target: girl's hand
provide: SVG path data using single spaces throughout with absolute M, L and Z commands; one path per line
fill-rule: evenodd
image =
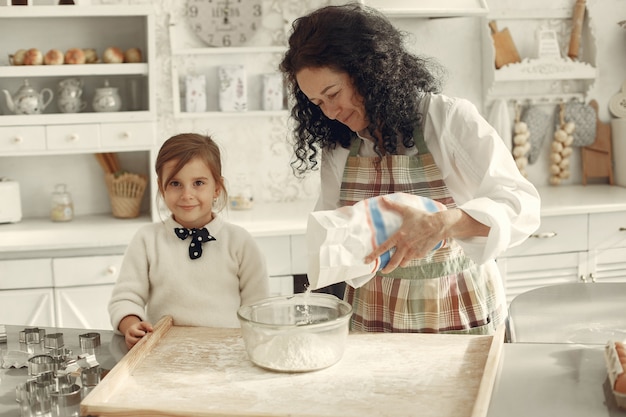
M 412 207 L 382 198 L 381 204 L 387 209 L 393 210 L 399 213 L 403 219 L 401 227 L 384 242 L 372 251 L 365 259 L 365 263 L 370 263 L 387 251 L 395 247 L 395 252 L 381 273 L 387 273 L 391 272 L 399 266 L 406 267 L 411 260 L 425 257 L 430 252 L 446 237 L 445 232 L 442 213 L 446 212 L 431 213 L 416 209 Z
M 151 332 L 154 330 L 150 322 L 140 321 L 138 317 L 134 316 L 126 316 L 120 324 L 120 329 L 123 333 L 125 338 L 125 343 L 129 350 L 143 337 L 149 332 Z

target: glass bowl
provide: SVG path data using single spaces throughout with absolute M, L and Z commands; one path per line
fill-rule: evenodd
M 239 307 L 238 314 L 245 346 L 249 358 L 257 366 L 274 371 L 287 372 L 306 372 L 322 369 L 335 364 L 340 360 L 344 353 L 352 309 L 351 305 L 331 295 L 316 293 L 303 293 L 287 296 L 270 297 L 249 305 Z

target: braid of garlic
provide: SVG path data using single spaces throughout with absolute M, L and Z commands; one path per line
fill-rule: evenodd
M 550 185 L 560 185 L 563 180 L 569 178 L 570 174 L 570 157 L 573 151 L 571 144 L 573 143 L 573 133 L 575 129 L 575 123 L 571 122 L 565 122 L 564 111 L 564 106 L 561 102 L 560 109 L 560 121 L 559 128 L 555 131 L 553 141 L 551 147 L 550 164 Z
M 527 124 L 524 122 L 520 121 L 520 114 L 519 105 L 516 103 L 515 107 L 516 113 L 514 128 L 513 146 L 512 153 L 519 171 L 526 177 L 527 176 L 526 167 L 528 164 L 528 152 L 530 151 L 531 145 L 529 141 L 530 133 Z

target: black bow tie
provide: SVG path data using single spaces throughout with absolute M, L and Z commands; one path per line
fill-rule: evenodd
M 191 236 L 191 242 L 189 248 L 189 255 L 190 259 L 195 259 L 199 258 L 202 254 L 202 245 L 204 242 L 213 241 L 217 239 L 210 235 L 206 228 L 199 229 L 195 228 L 190 229 L 182 228 L 175 228 L 174 230 L 176 234 L 181 240 L 185 240 L 187 237 Z

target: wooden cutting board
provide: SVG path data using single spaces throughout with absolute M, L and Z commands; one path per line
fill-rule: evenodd
M 281 373 L 268 371 L 255 366 L 248 359 L 239 329 L 227 329 L 173 326 L 171 318 L 165 318 L 158 323 L 154 332 L 139 342 L 111 371 L 81 403 L 81 415 L 122 416 L 252 416 L 362 417 L 366 416 L 481 417 L 486 415 L 498 365 L 503 339 L 503 328 L 493 336 L 414 334 L 351 333 L 348 337 L 346 350 L 340 362 L 324 370 L 306 373 Z

